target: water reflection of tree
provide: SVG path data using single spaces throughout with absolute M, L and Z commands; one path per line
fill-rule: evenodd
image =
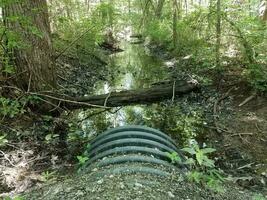
M 156 57 L 148 55 L 146 51 L 144 46 L 140 45 L 132 45 L 128 43 L 123 45 L 124 52 L 114 55 L 111 59 L 110 66 L 111 70 L 116 74 L 113 76 L 117 78 L 112 79 L 110 85 L 115 88 L 119 88 L 125 86 L 129 80 L 126 76 L 131 76 L 132 79 L 130 88 L 126 89 L 135 89 L 140 88 L 149 87 L 151 83 L 159 81 L 167 77 L 167 72 L 163 65 L 163 61 Z

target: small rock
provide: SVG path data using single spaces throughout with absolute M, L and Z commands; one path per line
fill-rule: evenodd
M 103 183 L 103 179 L 101 179 L 97 181 L 97 184 L 101 185 Z
M 139 183 L 135 183 L 135 186 L 138 187 L 143 187 L 143 185 Z
M 98 168 L 95 168 L 91 171 L 95 172 L 98 171 Z
M 76 194 L 78 196 L 83 196 L 84 194 L 84 192 L 80 190 L 78 190 Z
M 121 190 L 122 189 L 126 188 L 125 187 L 125 186 L 122 182 L 120 185 Z
M 175 198 L 175 195 L 171 192 L 169 190 L 168 195 L 170 198 Z

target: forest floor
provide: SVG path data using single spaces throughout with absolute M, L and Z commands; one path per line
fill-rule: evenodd
M 216 123 L 221 128 L 217 128 L 219 133 L 210 128 L 209 139 L 216 142 L 212 142 L 217 150 L 219 159 L 217 162 L 218 166 L 233 177 L 234 181 L 245 188 L 263 191 L 267 195 L 266 185 L 267 177 L 267 156 L 266 152 L 267 142 L 267 99 L 263 96 L 256 96 L 250 101 L 244 105 L 240 106 L 240 104 L 250 97 L 254 96 L 253 92 L 250 92 L 247 87 L 238 87 L 227 95 L 232 101 L 223 109 L 230 110 L 229 117 L 224 117 L 220 116 Z M 221 96 L 223 96 L 228 91 L 224 91 Z
M 266 187 L 267 179 L 267 156 L 266 152 L 267 140 L 267 98 L 263 95 L 255 95 L 249 86 L 242 82 L 236 82 L 237 78 L 230 75 L 225 77 L 224 84 L 217 90 L 215 94 L 208 97 L 213 104 L 213 114 L 217 116 L 214 124 L 209 124 L 205 129 L 209 133 L 205 139 L 214 145 L 217 150 L 217 166 L 224 170 L 225 173 L 232 177 L 232 181 L 243 188 L 235 191 L 239 191 L 248 189 L 255 192 L 260 192 L 267 195 Z M 1 149 L 0 166 L 1 176 L 0 181 L 0 193 L 13 194 L 24 192 L 33 186 L 40 185 L 55 180 L 62 181 L 68 177 L 72 177 L 72 172 L 76 170 L 73 158 L 79 152 L 72 152 L 72 155 L 66 155 L 70 151 L 62 149 L 60 143 L 47 143 L 46 137 L 49 132 L 60 132 L 57 125 L 62 121 L 46 117 L 42 117 L 30 111 L 31 115 L 24 115 L 15 120 L 5 120 L 0 127 L 0 131 L 6 133 L 14 134 L 14 139 L 9 141 L 8 145 L 5 149 Z M 101 63 L 93 65 L 93 70 L 82 64 L 78 65 L 73 63 L 75 59 L 70 62 L 63 59 L 61 65 L 63 69 L 67 66 L 71 70 L 59 72 L 60 77 L 65 77 L 60 80 L 61 90 L 67 94 L 78 96 L 82 94 L 90 92 L 87 88 L 93 88 L 95 82 L 115 78 L 109 77 L 111 72 Z M 212 194 L 203 190 L 197 190 L 195 185 L 185 182 L 181 183 L 177 177 L 177 181 L 171 181 L 167 184 L 162 183 L 160 187 L 149 187 L 145 190 L 140 189 L 141 184 L 129 186 L 129 191 L 138 195 L 136 199 L 142 199 L 145 193 L 149 194 L 152 199 L 175 199 L 180 193 L 185 195 L 180 199 L 187 199 L 195 192 L 191 199 L 199 199 L 197 195 L 202 196 L 202 199 L 207 199 Z M 92 185 L 93 191 L 76 190 L 76 199 L 87 199 L 88 195 L 92 195 L 92 199 L 102 199 L 95 193 L 107 194 L 102 189 L 122 191 L 116 195 L 128 194 L 128 198 L 116 198 L 119 199 L 132 199 L 130 193 L 125 193 L 124 187 L 119 184 L 114 184 L 116 177 L 105 179 L 100 184 Z M 217 195 L 216 199 L 249 199 L 245 194 L 239 193 L 234 194 L 233 191 L 228 194 Z M 89 187 L 88 176 L 84 176 L 84 178 L 78 177 L 71 180 L 67 181 L 66 186 L 75 186 L 76 183 L 80 183 L 85 187 Z M 59 195 L 64 191 L 69 195 L 64 188 L 56 188 Z M 240 106 L 250 96 L 251 100 Z M 120 177 L 117 182 L 123 182 L 124 177 Z M 52 171 L 61 171 L 65 170 L 57 175 Z M 37 197 L 31 199 L 46 199 L 41 197 Z M 66 169 L 70 171 L 66 177 Z M 177 190 L 168 191 L 172 187 Z M 81 198 L 79 198 L 77 192 L 80 192 Z M 214 90 L 216 85 L 210 86 Z M 112 197 L 116 196 L 113 191 Z M 204 90 L 209 90 L 209 88 L 204 88 Z M 135 193 L 140 190 L 139 194 Z M 83 81 L 85 79 L 90 81 Z M 104 199 L 111 199 L 107 197 Z

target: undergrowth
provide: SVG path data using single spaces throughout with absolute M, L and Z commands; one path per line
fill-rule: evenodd
M 186 175 L 189 181 L 206 186 L 209 188 L 218 192 L 223 192 L 223 183 L 225 180 L 223 173 L 223 172 L 215 167 L 215 162 L 214 160 L 210 158 L 210 153 L 211 154 L 216 151 L 216 149 L 205 147 L 201 148 L 196 140 L 190 140 L 189 142 L 189 146 L 182 149 L 181 149 L 185 154 L 185 160 L 184 160 L 175 152 L 171 153 L 167 153 L 168 157 L 171 159 L 172 163 L 182 164 L 189 167 L 189 170 Z

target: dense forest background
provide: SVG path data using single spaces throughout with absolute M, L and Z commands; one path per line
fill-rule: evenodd
M 65 173 L 71 174 L 84 164 L 88 159 L 85 151 L 93 136 L 109 128 L 127 124 L 141 124 L 160 129 L 175 138 L 180 146 L 199 150 L 209 145 L 215 148 L 204 167 L 195 155 L 190 178 L 194 182 L 206 185 L 221 184 L 231 175 L 232 181 L 247 189 L 254 189 L 263 193 L 266 186 L 266 149 L 267 113 L 266 102 L 267 80 L 267 0 L 83 0 L 1 0 L 0 50 L 0 192 L 5 196 L 13 196 L 25 191 L 38 183 L 61 179 Z M 169 156 L 172 161 L 178 160 L 173 154 Z M 150 92 L 155 89 L 160 91 L 159 95 Z M 260 195 L 254 198 L 265 199 Z M 217 172 L 211 174 L 211 168 Z M 135 61 L 140 59 L 141 64 Z

